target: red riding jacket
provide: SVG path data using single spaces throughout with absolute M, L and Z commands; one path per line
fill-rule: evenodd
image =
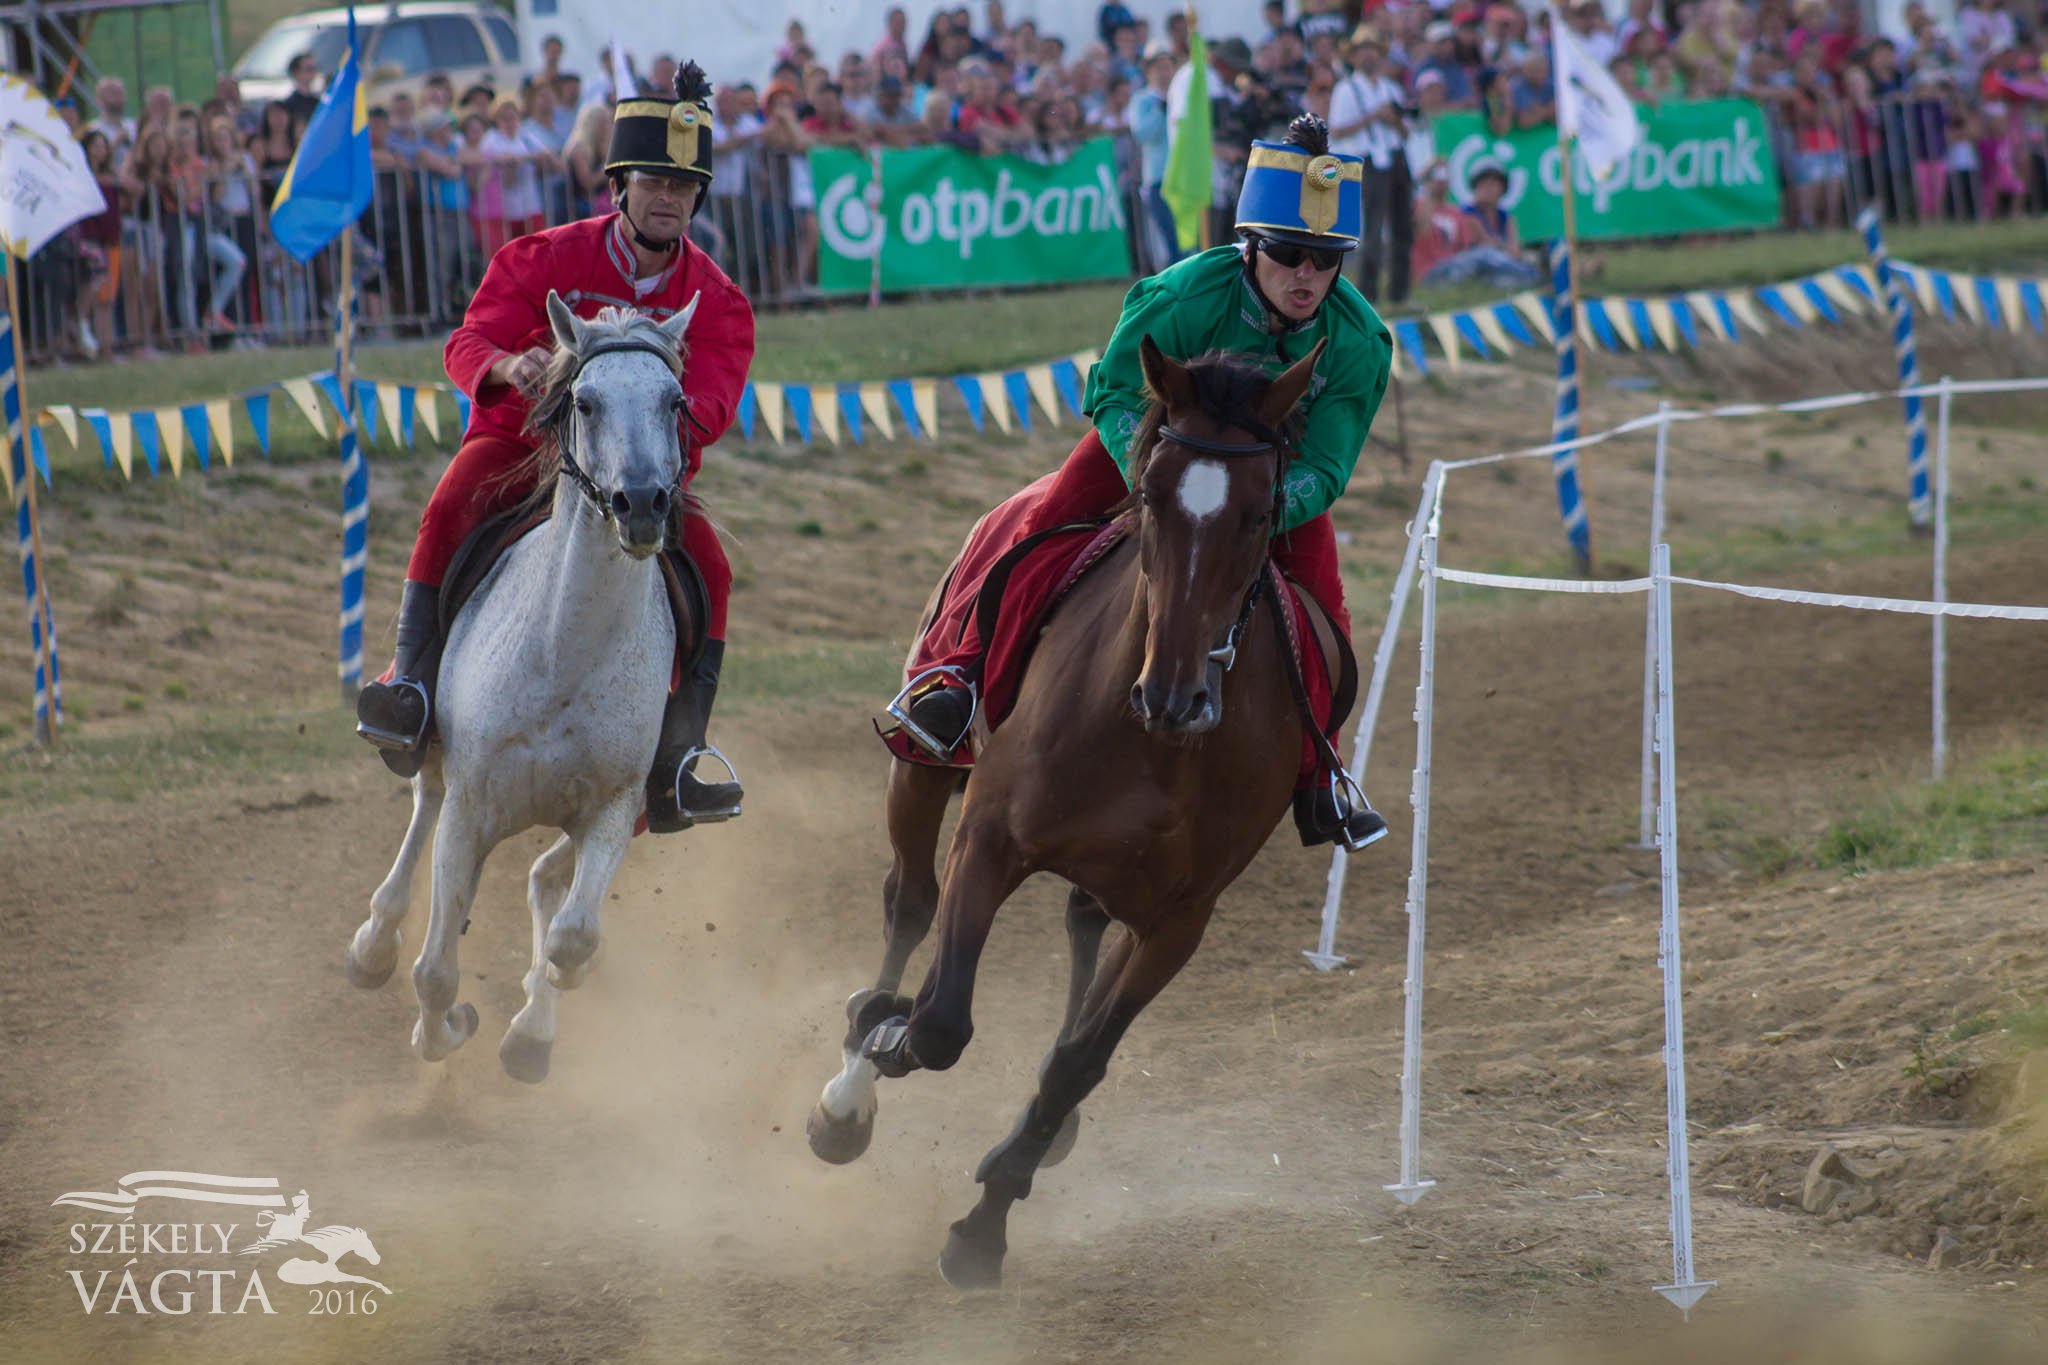
M 686 483 L 701 465 L 701 448 L 717 440 L 735 420 L 755 346 L 753 314 L 749 302 L 715 262 L 685 237 L 677 260 L 644 295 L 636 296 L 633 258 L 617 213 L 568 224 L 511 240 L 494 254 L 481 284 L 444 350 L 444 367 L 451 381 L 474 400 L 467 437 L 486 435 L 528 443 L 521 434 L 531 402 L 510 385 L 485 382 L 485 374 L 502 355 L 554 344 L 544 302 L 550 289 L 557 291 L 577 316 L 589 320 L 604 306 L 629 306 L 663 320 L 675 314 L 696 294 L 701 298 L 688 330 L 684 385 L 687 407 L 682 429 Z

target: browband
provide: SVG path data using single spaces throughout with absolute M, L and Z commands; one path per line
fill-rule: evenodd
M 1223 442 L 1189 436 L 1169 424 L 1162 423 L 1158 429 L 1158 436 L 1191 449 L 1226 457 L 1262 454 L 1274 451 L 1279 443 L 1269 432 L 1267 439 L 1245 442 Z

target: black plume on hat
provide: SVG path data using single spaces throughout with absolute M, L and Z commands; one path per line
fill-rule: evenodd
M 1303 113 L 1290 122 L 1284 141 L 1297 147 L 1312 156 L 1324 155 L 1329 152 L 1329 130 L 1324 120 L 1313 113 Z
M 693 60 L 684 63 L 677 71 L 673 83 L 674 98 L 678 100 L 702 104 L 708 103 L 712 94 L 712 85 L 702 68 Z

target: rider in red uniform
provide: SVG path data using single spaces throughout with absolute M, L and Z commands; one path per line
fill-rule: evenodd
M 686 405 L 679 427 L 685 462 L 678 515 L 680 547 L 701 577 L 708 597 L 707 641 L 667 708 L 647 794 L 648 829 L 667 833 L 738 814 L 740 784 L 703 782 L 691 770 L 702 751 L 721 666 L 731 572 L 720 543 L 689 483 L 701 466 L 703 447 L 717 440 L 735 419 L 754 350 L 754 317 L 746 297 L 685 232 L 711 175 L 712 135 L 709 83 L 694 62 L 676 77 L 674 99 L 635 97 L 617 104 L 607 166 L 618 212 L 513 239 L 496 252 L 443 356 L 448 377 L 475 401 L 465 438 L 423 513 L 403 592 L 392 669 L 358 696 L 359 733 L 383 750 L 386 763 L 405 777 L 417 771 L 430 734 L 440 653 L 439 586 L 459 546 L 489 515 L 516 505 L 532 489 L 509 476 L 536 447 L 524 427 L 552 340 L 544 302 L 551 289 L 586 320 L 605 306 L 627 306 L 663 320 L 700 298 L 689 329 L 683 383 Z

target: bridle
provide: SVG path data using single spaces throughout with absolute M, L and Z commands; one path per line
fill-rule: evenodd
M 1158 425 L 1154 448 L 1159 440 L 1169 440 L 1182 447 L 1227 459 L 1275 453 L 1279 456 L 1279 467 L 1276 471 L 1274 504 L 1277 516 L 1290 446 L 1279 432 L 1254 419 L 1232 419 L 1231 424 L 1253 434 L 1253 441 L 1229 442 L 1192 436 L 1163 421 Z M 1210 692 L 1220 696 L 1221 674 L 1233 668 L 1241 641 L 1265 583 L 1264 556 L 1244 593 L 1238 614 L 1222 641 L 1206 654 L 1211 671 Z
M 571 415 L 574 410 L 573 402 L 565 402 L 557 424 L 556 437 L 557 452 L 562 471 L 585 496 L 605 521 L 614 521 L 614 513 L 592 478 L 576 460 L 570 443 Z M 576 367 L 566 378 L 563 385 L 565 396 L 590 361 L 607 354 L 633 352 L 651 354 L 667 363 L 673 358 L 671 353 L 649 341 L 631 337 L 599 342 L 586 352 L 580 353 Z M 682 453 L 675 487 L 679 487 L 688 468 L 687 447 Z

